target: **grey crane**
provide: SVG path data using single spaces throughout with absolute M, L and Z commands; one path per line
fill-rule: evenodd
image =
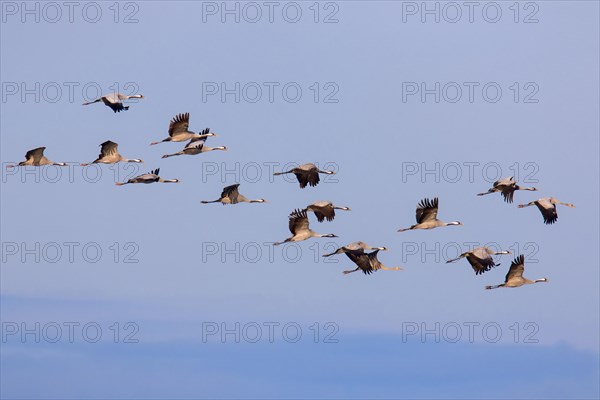
M 339 248 L 333 252 L 328 254 L 324 254 L 323 257 L 329 257 L 333 255 L 346 253 L 363 254 L 365 250 L 381 250 L 383 251 L 388 250 L 384 247 L 373 247 L 361 241 L 357 241 L 344 246 Z
M 311 163 L 306 163 L 292 169 L 288 171 L 274 173 L 275 176 L 280 175 L 292 173 L 296 176 L 300 186 L 300 188 L 304 188 L 308 185 L 315 187 L 320 181 L 319 174 L 335 174 L 335 171 L 326 170 L 322 170 L 318 168 L 315 164 Z
M 492 255 L 504 254 L 511 254 L 511 251 L 499 251 L 497 252 L 487 247 L 477 247 L 470 251 L 463 253 L 456 258 L 446 261 L 446 263 L 451 263 L 466 257 L 468 262 L 469 262 L 475 272 L 476 275 L 482 274 L 487 271 L 496 266 L 498 266 L 501 264 L 495 264 Z
M 378 270 L 404 270 L 400 267 L 387 267 L 380 262 L 377 258 L 377 255 L 380 250 L 381 249 L 377 249 L 370 253 L 362 253 L 346 252 L 347 257 L 351 260 L 357 265 L 357 269 L 343 271 L 344 274 L 347 274 L 361 270 L 366 276 Z
M 489 286 L 485 286 L 485 289 L 493 289 L 503 287 L 518 287 L 522 286 L 526 284 L 532 284 L 540 282 L 548 282 L 548 278 L 542 278 L 534 280 L 531 280 L 523 277 L 524 269 L 524 256 L 520 255 L 514 259 L 506 276 L 503 284 Z
M 493 183 L 493 187 L 486 192 L 480 193 L 476 195 L 481 196 L 493 193 L 500 192 L 504 198 L 504 201 L 508 203 L 513 203 L 514 192 L 518 190 L 537 191 L 537 188 L 533 187 L 522 187 L 518 185 L 513 176 L 509 176 L 511 177 L 501 179 Z
M 224 188 L 219 199 L 212 201 L 200 201 L 204 204 L 221 202 L 223 205 L 230 204 L 236 204 L 244 202 L 249 203 L 265 203 L 266 201 L 265 199 L 261 199 L 251 200 L 247 198 L 243 195 L 239 193 L 238 188 L 241 184 L 234 184 Z
M 408 228 L 399 229 L 398 232 L 403 232 L 408 230 L 421 229 L 432 229 L 437 227 L 457 225 L 463 225 L 460 221 L 455 221 L 446 223 L 437 219 L 438 207 L 438 198 L 431 199 L 424 199 L 417 205 L 416 212 L 416 219 L 417 223 Z
M 180 181 L 177 179 L 171 179 L 167 180 L 160 177 L 159 174 L 160 169 L 158 168 L 148 173 L 144 174 L 135 177 L 130 179 L 126 182 L 123 183 L 119 182 L 116 183 L 117 186 L 121 186 L 127 184 L 141 183 L 148 184 L 157 182 L 164 183 L 177 183 Z
M 306 210 L 295 209 L 289 216 L 289 229 L 292 234 L 293 235 L 282 242 L 276 242 L 272 245 L 279 245 L 283 243 L 303 241 L 313 237 L 327 237 L 329 238 L 338 237 L 334 234 L 320 234 L 315 232 L 309 228 L 309 223 Z
M 20 162 L 16 165 L 7 165 L 7 168 L 11 168 L 19 166 L 41 166 L 46 165 L 67 166 L 67 163 L 61 162 L 57 163 L 50 160 L 44 156 L 44 151 L 47 147 L 39 147 L 28 151 L 25 155 L 25 161 Z
M 111 93 L 103 96 L 95 100 L 88 102 L 83 103 L 83 105 L 87 105 L 99 102 L 103 102 L 107 106 L 111 108 L 115 113 L 130 109 L 129 106 L 124 106 L 123 101 L 133 98 L 144 98 L 144 96 L 140 94 L 132 95 L 124 95 L 120 93 Z
M 201 133 L 195 133 L 188 130 L 189 126 L 189 113 L 177 114 L 170 122 L 168 130 L 169 137 L 166 138 L 159 142 L 156 141 L 149 144 L 151 145 L 155 145 L 162 142 L 181 142 L 195 138 L 206 138 L 212 136 L 216 136 L 216 133 L 212 133 L 209 128 L 204 129 Z
M 335 217 L 335 209 L 348 211 L 352 210 L 348 207 L 344 207 L 336 206 L 330 201 L 318 201 L 309 205 L 304 209 L 307 211 L 312 211 L 316 216 L 318 221 L 322 222 L 326 219 L 331 222 Z
M 98 158 L 90 163 L 84 163 L 79 165 L 86 166 L 94 163 L 115 164 L 113 163 L 124 162 L 141 163 L 144 161 L 140 159 L 128 159 L 122 156 L 118 152 L 118 144 L 109 140 L 101 143 L 101 150 Z
M 162 158 L 166 158 L 174 156 L 185 155 L 195 155 L 210 151 L 217 150 L 221 150 L 226 151 L 227 147 L 223 146 L 215 147 L 211 147 L 205 146 L 206 137 L 198 137 L 196 138 L 192 138 L 187 144 L 184 149 L 176 153 L 163 155 Z M 204 132 L 209 132 L 207 128 Z
M 560 201 L 555 198 L 551 197 L 545 197 L 526 204 L 521 204 L 517 206 L 520 208 L 536 205 L 542 214 L 545 224 L 554 224 L 558 218 L 556 206 L 558 204 L 564 205 L 573 208 L 576 206 L 570 203 L 565 203 Z

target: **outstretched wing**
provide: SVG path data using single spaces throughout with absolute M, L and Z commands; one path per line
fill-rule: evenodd
M 381 269 L 382 264 L 381 263 L 377 258 L 378 253 L 380 249 L 377 249 L 372 252 L 367 254 L 372 271 L 376 271 L 380 269 Z
M 373 271 L 370 261 L 367 255 L 363 253 L 361 254 L 352 253 L 346 252 L 346 256 L 363 271 L 363 273 L 367 275 L 372 273 Z
M 364 274 L 368 275 L 380 268 L 380 264 L 377 258 L 377 254 L 379 250 L 376 250 L 371 253 L 362 253 L 346 252 L 347 257 L 351 260 L 362 270 Z
M 197 138 L 192 138 L 187 144 L 184 149 L 194 149 L 201 150 L 205 144 L 206 138 L 199 138 L 195 137 Z
M 124 110 L 128 110 L 129 108 L 128 106 L 124 106 L 122 102 L 121 101 L 119 94 L 117 94 L 113 93 L 113 94 L 106 95 L 101 98 L 102 102 L 107 106 L 111 108 L 115 113 L 120 112 Z
M 535 203 L 538 208 L 542 214 L 545 224 L 553 224 L 557 221 L 558 217 L 556 207 L 557 206 L 548 200 L 548 199 L 544 198 L 536 201 Z
M 438 199 L 437 197 L 432 200 L 428 199 L 424 199 L 417 205 L 416 214 L 416 219 L 417 223 L 422 223 L 428 221 L 436 220 L 437 216 L 438 208 Z
M 109 155 L 117 154 L 118 152 L 118 144 L 109 140 L 104 142 L 100 145 L 101 147 L 101 151 L 98 158 L 102 158 Z
M 294 235 L 298 232 L 304 230 L 309 230 L 309 223 L 306 211 L 302 210 L 296 209 L 289 216 L 289 228 L 290 232 Z
M 179 133 L 187 132 L 189 125 L 189 113 L 185 113 L 183 114 L 178 114 L 172 119 L 170 123 L 168 132 L 170 137 L 171 137 Z
M 516 257 L 513 262 L 512 262 L 509 270 L 505 278 L 505 283 L 512 279 L 517 278 L 522 278 L 524 271 L 524 255 L 519 255 L 521 256 Z
M 304 188 L 307 186 L 308 182 L 307 175 L 302 171 L 297 171 L 299 172 L 294 172 L 294 174 L 296 177 L 300 185 L 300 188 Z
M 107 104 L 115 113 L 118 112 L 119 112 L 130 109 L 129 108 L 129 106 L 125 106 L 121 103 L 115 103 L 117 104 L 109 103 L 111 104 Z
M 468 261 L 477 275 L 482 274 L 488 271 L 492 268 L 496 266 L 493 260 L 487 253 L 485 257 L 478 256 L 472 253 L 467 256 Z
M 325 201 L 321 201 L 319 202 L 315 202 L 306 208 L 312 210 L 320 223 L 324 221 L 324 220 L 331 221 L 335 218 L 335 211 L 331 202 Z
M 307 163 L 308 164 L 303 164 L 297 167 L 293 170 L 296 177 L 299 183 L 301 188 L 304 188 L 308 185 L 315 187 L 320 181 L 318 170 L 315 164 Z
M 508 203 L 513 203 L 513 201 L 515 189 L 514 185 L 510 186 L 507 186 L 502 189 L 501 193 L 504 198 L 504 201 Z
M 238 189 L 238 188 L 240 184 L 233 184 L 235 185 L 231 185 L 224 188 L 221 194 L 221 199 L 228 198 L 230 199 L 232 204 L 236 204 L 238 202 L 237 199 L 239 194 Z
M 39 163 L 42 158 L 44 155 L 44 151 L 46 147 L 40 147 L 28 151 L 25 155 L 25 160 L 33 159 L 33 163 L 35 164 Z

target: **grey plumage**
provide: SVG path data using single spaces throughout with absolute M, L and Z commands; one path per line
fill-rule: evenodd
M 100 153 L 97 159 L 92 162 L 92 163 L 96 163 L 113 164 L 119 162 L 128 162 L 141 163 L 144 161 L 140 159 L 128 159 L 120 155 L 118 151 L 118 144 L 109 140 L 104 142 L 100 145 L 101 149 Z M 86 163 L 85 164 L 81 164 L 81 166 L 86 166 L 91 163 Z
M 303 241 L 313 237 L 338 237 L 333 234 L 320 234 L 315 232 L 309 228 L 309 222 L 306 210 L 302 210 L 296 209 L 289 216 L 289 221 L 288 226 L 292 236 L 286 239 L 282 242 L 275 242 L 274 245 L 279 245 L 283 243 Z
M 242 202 L 251 203 L 263 203 L 267 201 L 263 199 L 251 200 L 247 198 L 243 195 L 239 193 L 238 188 L 241 184 L 236 184 L 225 187 L 222 192 L 220 198 L 212 201 L 200 201 L 204 204 L 221 202 L 223 205 L 230 204 L 237 204 Z
M 333 205 L 333 203 L 329 201 L 317 201 L 307 206 L 305 210 L 313 212 L 317 218 L 318 222 L 323 222 L 324 220 L 331 221 L 335 218 L 335 209 L 341 210 L 350 211 L 350 207 L 342 207 Z
M 185 155 L 195 155 L 210 151 L 217 150 L 227 150 L 226 146 L 210 147 L 205 145 L 206 140 L 209 134 L 209 129 L 207 128 L 201 132 L 199 137 L 193 137 L 187 144 L 184 149 L 176 153 L 163 155 L 162 158 L 166 158 L 174 156 Z
M 127 184 L 143 183 L 146 184 L 154 183 L 158 182 L 163 183 L 177 183 L 180 181 L 177 179 L 171 179 L 167 180 L 160 177 L 159 175 L 160 169 L 158 168 L 148 173 L 144 174 L 135 177 L 130 179 L 126 182 L 122 183 L 117 181 L 116 185 L 121 186 Z
M 454 262 L 462 258 L 466 257 L 469 263 L 477 275 L 482 274 L 488 271 L 492 268 L 501 265 L 495 263 L 491 255 L 502 254 L 510 254 L 510 251 L 502 251 L 496 252 L 486 247 L 478 247 L 470 251 L 463 253 L 456 258 L 446 261 L 446 263 Z
M 335 171 L 323 170 L 319 169 L 315 164 L 311 163 L 306 163 L 292 169 L 288 171 L 274 173 L 275 176 L 284 174 L 293 173 L 296 177 L 299 183 L 300 188 L 304 188 L 308 185 L 315 187 L 320 181 L 319 174 L 335 174 Z
M 532 284 L 540 282 L 546 282 L 549 280 L 546 278 L 542 278 L 534 280 L 531 280 L 523 277 L 524 269 L 524 256 L 520 255 L 514 259 L 507 274 L 505 278 L 505 282 L 501 284 L 497 285 L 485 286 L 485 289 L 493 289 L 503 287 L 518 287 L 522 286 L 526 284 Z
M 504 201 L 508 203 L 513 203 L 514 191 L 520 190 L 537 191 L 537 188 L 533 187 L 522 187 L 518 185 L 513 176 L 507 178 L 503 178 L 493 183 L 493 187 L 486 192 L 480 193 L 476 195 L 480 196 L 500 192 L 504 198 Z
M 169 137 L 166 138 L 159 142 L 153 142 L 149 145 L 155 145 L 162 142 L 181 142 L 193 139 L 201 139 L 216 135 L 215 133 L 211 133 L 208 127 L 200 133 L 195 133 L 189 130 L 189 125 L 190 113 L 177 114 L 170 122 L 168 130 Z
M 521 204 L 517 206 L 520 208 L 536 205 L 541 213 L 545 224 L 553 224 L 557 221 L 558 217 L 556 206 L 558 204 L 564 205 L 573 208 L 576 206 L 570 203 L 565 203 L 560 201 L 555 198 L 551 197 L 545 197 L 526 204 Z
M 40 166 L 47 165 L 66 166 L 67 164 L 63 162 L 56 163 L 48 159 L 44 154 L 46 147 L 40 147 L 27 151 L 24 157 L 26 160 L 18 163 L 17 165 L 10 165 L 6 168 L 10 168 L 18 166 Z
M 103 96 L 95 100 L 88 102 L 83 103 L 83 105 L 87 105 L 99 102 L 103 102 L 107 106 L 112 109 L 114 113 L 124 111 L 129 109 L 129 106 L 124 106 L 123 101 L 133 98 L 144 98 L 144 96 L 140 94 L 136 95 L 124 95 L 120 93 L 111 93 Z
M 431 229 L 442 226 L 463 225 L 460 221 L 455 221 L 446 223 L 437 219 L 438 207 L 438 199 L 437 197 L 431 200 L 426 198 L 417 204 L 416 213 L 416 219 L 417 223 L 408 228 L 399 229 L 398 232 L 403 232 L 408 230 L 421 229 Z
M 388 250 L 384 247 L 373 247 L 361 241 L 357 241 L 344 246 L 339 248 L 333 252 L 328 254 L 324 254 L 323 257 L 329 257 L 333 255 L 346 253 L 363 254 L 365 250 L 381 250 L 383 251 Z
M 377 249 L 370 253 L 365 253 L 347 252 L 345 253 L 348 258 L 357 265 L 357 269 L 351 270 L 343 271 L 344 274 L 347 274 L 361 270 L 366 275 L 372 274 L 374 272 L 381 269 L 384 270 L 403 270 L 399 267 L 387 267 L 380 262 L 377 258 L 377 254 L 381 250 Z

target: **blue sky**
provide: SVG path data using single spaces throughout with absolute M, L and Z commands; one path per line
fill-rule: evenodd
M 76 7 L 71 24 L 66 8 L 53 24 L 54 10 L 39 7 L 40 23 L 13 2 L 2 2 L 1 56 L 2 265 L 0 280 L 2 398 L 169 398 L 345 397 L 423 398 L 597 398 L 599 394 L 599 157 L 599 11 L 597 2 L 542 1 L 520 8 L 516 18 L 513 2 L 498 2 L 502 16 L 493 24 L 493 9 L 475 8 L 471 24 L 466 7 L 455 24 L 453 10 L 439 2 L 440 23 L 421 13 L 420 2 L 320 2 L 317 24 L 313 2 L 298 2 L 300 21 L 291 23 L 292 6 L 279 2 L 270 23 L 266 6 L 255 24 L 249 7 L 239 2 L 240 22 L 222 11 L 222 2 L 143 2 L 120 3 L 116 24 L 113 2 L 100 2 L 100 20 Z M 492 243 L 526 256 L 525 277 L 548 277 L 549 283 L 508 290 L 484 291 L 484 285 L 502 283 L 512 256 L 498 258 L 501 266 L 476 277 L 466 261 L 446 265 L 445 260 L 471 248 L 471 243 Z M 353 209 L 329 223 L 310 222 L 317 232 L 338 234 L 337 239 L 317 239 L 274 249 L 268 244 L 288 237 L 287 216 L 291 211 L 323 198 Z M 90 167 L 47 168 L 7 172 L 4 165 L 20 161 L 27 150 L 44 145 L 49 159 L 77 163 L 94 161 L 104 140 L 116 141 L 123 156 L 144 159 L 144 164 Z M 206 144 L 227 146 L 229 151 L 161 159 L 161 155 L 181 150 L 183 144 L 148 145 L 167 136 L 168 121 L 180 112 L 191 112 L 190 127 L 194 132 L 209 127 L 219 135 Z M 353 265 L 344 256 L 326 262 L 319 254 L 357 240 L 389 248 L 378 257 L 387 266 L 403 266 L 404 272 L 341 275 Z M 440 197 L 440 219 L 462 221 L 465 226 L 399 233 L 395 230 L 414 224 L 414 207 L 423 197 Z M 208 323 L 263 327 L 277 322 L 275 341 L 237 342 L 217 334 L 201 340 Z M 287 164 L 313 162 L 338 171 L 315 188 L 300 189 L 294 180 L 270 175 Z M 48 331 L 22 337 L 21 327 L 42 329 L 71 322 L 98 326 L 103 330 L 98 343 L 88 343 L 78 330 L 72 344 L 63 335 L 55 344 L 47 340 Z M 98 86 L 106 94 L 116 82 L 123 92 L 137 91 L 146 97 L 117 115 L 102 104 L 80 106 Z M 539 192 L 517 192 L 511 206 L 498 195 L 476 197 L 498 177 L 516 174 L 523 185 L 537 187 Z M 546 226 L 536 208 L 517 209 L 517 205 L 548 195 L 576 205 L 575 209 L 560 207 L 558 224 Z M 266 198 L 268 204 L 201 205 L 235 182 L 248 198 Z M 160 167 L 163 178 L 180 178 L 181 184 L 115 186 L 113 182 Z M 335 343 L 314 342 L 314 323 L 336 327 Z M 282 338 L 281 327 L 291 322 L 302 329 L 302 339 L 291 344 Z M 433 88 L 440 82 L 439 97 L 407 94 L 408 88 Z M 122 343 L 127 321 L 135 324 L 137 343 Z M 495 344 L 481 329 L 487 324 L 502 331 Z M 435 329 L 439 323 L 439 335 L 421 336 L 421 329 Z M 467 339 L 468 324 L 476 324 L 472 343 Z M 214 87 L 230 89 L 230 94 L 209 94 Z M 461 328 L 462 337 L 454 343 L 451 330 Z M 402 340 L 414 326 L 420 331 Z M 120 340 L 113 342 L 116 321 Z M 458 86 L 463 96 L 454 103 Z M 292 102 L 297 87 L 303 94 Z

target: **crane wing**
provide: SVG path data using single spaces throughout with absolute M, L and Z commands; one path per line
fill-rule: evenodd
M 289 228 L 290 232 L 294 235 L 298 232 L 304 230 L 309 230 L 309 223 L 306 211 L 302 210 L 295 209 L 289 216 Z
M 184 149 L 194 149 L 201 150 L 205 144 L 206 138 L 192 138 L 187 144 Z
M 469 254 L 466 258 L 470 264 L 477 275 L 482 274 L 487 271 L 496 266 L 492 258 L 488 255 L 485 257 L 481 258 L 473 254 Z
M 521 256 L 516 257 L 513 262 L 512 262 L 509 270 L 505 278 L 505 283 L 514 278 L 522 278 L 524 271 L 524 255 L 519 255 Z
M 556 207 L 557 206 L 548 200 L 548 199 L 544 198 L 534 202 L 542 214 L 545 224 L 553 224 L 557 221 L 558 217 Z
M 44 151 L 46 147 L 39 147 L 28 151 L 25 155 L 26 160 L 33 159 L 33 163 L 34 165 L 40 162 L 40 161 L 44 155 Z
M 423 199 L 417 206 L 416 213 L 416 217 L 417 223 L 421 223 L 432 220 L 436 220 L 437 216 L 438 208 L 438 199 L 437 197 L 431 200 L 429 199 Z
M 229 198 L 230 199 L 232 204 L 236 204 L 238 202 L 237 199 L 239 194 L 238 189 L 238 188 L 240 184 L 233 184 L 235 185 L 231 185 L 224 188 L 221 194 L 221 199 L 225 198 Z
M 189 125 L 189 113 L 182 114 L 178 114 L 172 119 L 170 123 L 168 132 L 171 137 L 178 133 L 187 132 Z
M 106 156 L 114 154 L 118 154 L 118 144 L 109 140 L 104 142 L 100 145 L 101 147 L 101 151 L 98 158 L 102 158 Z
M 361 269 L 365 275 L 371 274 L 374 271 L 371 260 L 371 254 L 346 252 L 347 257 Z
M 335 218 L 335 211 L 331 202 L 323 201 L 315 202 L 306 208 L 312 210 L 320 223 L 324 221 L 324 220 L 331 221 Z

